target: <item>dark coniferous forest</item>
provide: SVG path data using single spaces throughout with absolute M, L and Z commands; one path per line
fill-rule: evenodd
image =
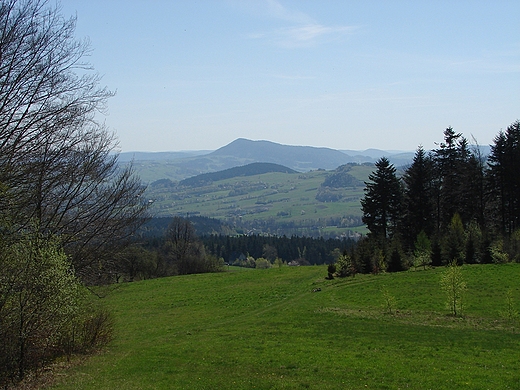
M 470 146 L 467 139 L 450 127 L 444 131 L 444 140 L 437 149 L 427 152 L 419 147 L 410 165 L 399 178 L 394 167 L 385 157 L 376 162 L 376 168 L 366 184 L 365 195 L 362 201 L 363 219 L 370 232 L 359 244 L 355 252 L 354 259 L 361 271 L 390 270 L 401 270 L 412 266 L 421 258 L 429 264 L 438 266 L 451 263 L 464 264 L 516 261 L 520 260 L 520 178 L 518 174 L 520 166 L 520 122 L 516 121 L 495 137 L 489 157 L 482 155 L 479 146 Z

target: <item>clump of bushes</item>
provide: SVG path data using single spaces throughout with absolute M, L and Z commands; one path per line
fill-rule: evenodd
M 72 266 L 57 238 L 47 237 L 40 233 L 23 233 L 18 235 L 4 236 L 0 243 L 0 319 L 0 386 L 6 387 L 23 379 L 28 372 L 37 370 L 60 356 L 70 356 L 74 353 L 84 353 L 100 348 L 108 343 L 112 337 L 113 327 L 111 316 L 106 310 L 93 308 L 92 297 L 76 277 Z

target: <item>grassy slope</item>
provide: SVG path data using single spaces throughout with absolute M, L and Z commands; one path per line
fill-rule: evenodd
M 344 197 L 340 202 L 319 202 L 315 198 L 320 186 L 330 172 L 324 171 L 314 171 L 312 172 L 292 174 L 274 173 L 222 180 L 203 187 L 177 189 L 149 187 L 146 196 L 154 200 L 153 212 L 158 216 L 183 215 L 196 213 L 204 216 L 227 220 L 237 219 L 245 221 L 274 219 L 281 223 L 306 221 L 306 225 L 327 229 L 326 220 L 332 217 L 361 216 L 360 198 L 364 195 L 362 186 L 340 190 Z M 362 181 L 367 180 L 374 167 L 367 166 L 356 166 L 348 173 Z M 339 234 L 348 230 L 355 230 L 355 226 L 340 228 L 335 225 L 327 228 Z M 233 191 L 241 194 L 233 196 Z
M 507 288 L 513 287 L 515 298 L 519 297 L 520 264 L 499 266 L 467 266 L 462 269 L 470 292 L 465 319 L 454 319 L 446 315 L 439 280 L 442 269 L 381 275 L 359 275 L 352 279 L 325 281 L 326 267 L 288 268 L 175 277 L 122 285 L 109 296 L 106 303 L 114 310 L 117 320 L 117 337 L 106 353 L 92 358 L 84 365 L 66 372 L 56 389 L 325 389 L 389 389 L 518 388 L 520 381 L 518 369 L 520 337 L 497 313 L 504 307 Z M 395 296 L 400 312 L 395 315 L 385 315 L 382 308 L 382 285 Z M 320 292 L 311 292 L 319 286 Z

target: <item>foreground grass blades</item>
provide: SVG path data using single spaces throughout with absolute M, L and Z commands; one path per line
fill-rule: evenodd
M 61 373 L 56 389 L 336 389 L 393 389 L 516 388 L 520 387 L 519 358 L 520 335 L 516 331 L 517 324 L 498 314 L 506 307 L 508 290 L 519 299 L 520 264 L 497 266 L 466 266 L 461 269 L 469 287 L 464 318 L 449 317 L 439 282 L 443 269 L 378 275 L 359 275 L 354 278 L 326 280 L 326 267 L 300 267 L 175 277 L 121 285 L 106 298 L 116 317 L 116 338 L 107 351 L 90 359 L 83 365 Z M 395 315 L 386 314 L 382 287 L 396 298 Z

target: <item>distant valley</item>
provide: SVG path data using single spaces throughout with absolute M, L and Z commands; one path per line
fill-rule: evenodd
M 357 152 L 305 146 L 289 146 L 266 141 L 253 141 L 245 139 L 238 139 L 214 151 L 194 151 L 155 153 L 123 153 L 120 160 L 123 164 L 132 161 L 136 172 L 147 186 L 145 195 L 152 214 L 157 217 L 207 217 L 216 219 L 227 225 L 222 230 L 249 234 L 300 235 L 319 237 L 355 237 L 366 232 L 362 219 L 360 200 L 364 195 L 365 183 L 374 169 L 374 163 L 384 155 L 402 172 L 412 162 L 415 152 L 389 152 L 373 149 Z M 486 156 L 488 148 L 482 147 L 481 152 Z M 213 233 L 222 233 L 217 228 Z
M 246 233 L 335 237 L 351 237 L 366 232 L 361 217 L 360 199 L 363 195 L 364 183 L 373 169 L 373 162 L 385 155 L 397 166 L 409 165 L 415 152 L 389 152 L 373 149 L 362 151 L 341 151 L 328 148 L 283 145 L 268 141 L 253 141 L 245 139 L 238 139 L 214 151 L 193 151 L 148 153 L 144 152 L 124 153 L 120 154 L 120 162 L 124 164 L 132 162 L 136 172 L 147 186 L 146 197 L 151 206 L 152 215 L 159 217 L 182 216 L 186 217 L 203 216 L 220 220 L 236 233 Z

